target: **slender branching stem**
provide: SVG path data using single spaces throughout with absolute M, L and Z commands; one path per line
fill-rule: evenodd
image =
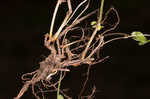
M 68 2 L 68 6 L 69 10 L 64 20 L 58 30 L 55 34 L 52 41 L 55 41 L 61 32 L 63 28 L 67 25 L 67 22 L 72 12 L 72 8 L 70 0 L 66 1 Z
M 91 43 L 92 43 L 92 41 L 94 38 L 98 30 L 98 28 L 96 27 L 88 43 L 85 49 L 82 54 L 82 58 L 80 59 L 84 60 L 87 52 Z
M 92 34 L 92 35 L 85 49 L 82 54 L 82 60 L 85 59 L 86 54 L 89 48 L 89 47 L 91 44 L 94 38 L 97 33 L 98 29 L 98 25 L 99 26 L 102 19 L 103 10 L 104 0 L 101 0 L 100 13 L 99 17 L 98 18 L 98 22 L 97 20 L 98 23 L 93 33 Z
M 76 12 L 87 0 L 85 0 L 81 2 L 75 9 L 70 17 L 66 23 L 68 23 L 72 18 L 75 14 Z M 73 23 L 74 23 L 74 22 L 73 21 Z

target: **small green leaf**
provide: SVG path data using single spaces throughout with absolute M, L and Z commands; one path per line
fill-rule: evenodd
M 91 23 L 92 27 L 94 24 L 95 26 L 97 22 L 96 21 L 92 21 Z
M 95 21 L 93 21 L 91 22 L 92 28 L 96 28 L 97 24 L 97 22 Z M 102 29 L 102 26 L 100 25 L 99 24 L 97 28 L 98 30 L 98 31 Z
M 142 32 L 137 32 L 139 31 L 135 32 L 132 32 L 131 35 L 132 36 L 134 37 L 132 38 L 140 43 L 137 44 L 142 45 L 143 45 L 149 42 L 150 42 L 150 40 L 147 40 L 147 39 Z
M 57 97 L 57 99 L 64 99 L 64 98 L 60 93 Z
M 132 35 L 134 40 L 139 41 L 147 41 L 146 37 L 144 36 L 142 32 L 132 32 L 131 35 Z
M 102 28 L 102 26 L 100 25 L 98 25 L 98 30 L 101 30 Z

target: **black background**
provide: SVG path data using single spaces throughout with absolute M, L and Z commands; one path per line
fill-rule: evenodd
M 38 68 L 38 64 L 42 58 L 46 55 L 47 51 L 43 45 L 44 34 L 49 31 L 50 22 L 52 15 L 53 10 L 57 1 L 54 0 L 8 0 L 4 0 L 0 2 L 0 58 L 0 99 L 11 99 L 16 96 L 19 91 L 23 85 L 21 81 L 21 75 L 25 73 L 30 72 Z M 109 56 L 111 57 L 107 60 L 94 66 L 91 70 L 90 79 L 90 84 L 97 86 L 96 99 L 150 99 L 150 67 L 149 63 L 150 59 L 150 43 L 143 46 L 138 46 L 136 42 L 130 39 L 126 40 L 122 40 L 113 42 L 103 48 L 104 56 Z M 116 8 L 120 16 L 121 20 L 120 24 L 117 28 L 117 32 L 118 31 L 129 33 L 136 30 L 142 31 L 143 33 L 150 34 L 150 13 L 149 0 L 105 0 L 105 11 L 112 6 Z M 73 94 L 71 95 L 76 96 L 78 91 L 74 90 L 81 88 L 80 80 L 82 79 L 85 66 L 82 66 L 77 68 L 72 68 L 70 73 L 67 74 L 64 84 L 67 84 Z M 22 99 L 34 99 L 34 97 L 31 93 L 31 88 L 30 91 L 25 94 Z M 93 9 L 98 6 L 98 0 L 91 0 L 93 5 Z M 56 24 L 61 23 L 58 18 Z M 73 5 L 78 4 L 77 0 Z M 60 13 L 64 14 L 63 9 Z M 51 97 L 48 99 L 57 99 Z

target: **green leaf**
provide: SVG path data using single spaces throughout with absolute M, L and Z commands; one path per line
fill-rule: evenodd
M 98 30 L 101 30 L 102 28 L 102 26 L 100 25 L 98 25 Z
M 143 42 L 148 40 L 146 38 L 145 36 L 144 36 L 142 32 L 132 32 L 131 35 L 132 35 L 134 40 Z
M 92 21 L 91 23 L 92 27 L 94 24 L 95 26 L 97 22 L 96 21 Z
M 96 28 L 97 22 L 95 21 L 93 21 L 91 22 L 92 28 Z M 98 30 L 98 31 L 102 29 L 102 26 L 100 25 L 99 24 L 97 28 Z
M 139 31 L 135 32 L 132 32 L 131 35 L 132 36 L 134 37 L 132 38 L 140 43 L 137 44 L 142 45 L 143 45 L 149 42 L 150 42 L 150 40 L 147 40 L 147 39 L 142 32 L 137 32 Z
M 57 97 L 57 99 L 64 99 L 64 98 L 60 93 Z

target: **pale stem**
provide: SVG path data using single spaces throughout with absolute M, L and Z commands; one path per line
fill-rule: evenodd
M 85 12 L 89 5 L 89 1 L 88 3 L 81 13 L 80 13 L 72 23 L 76 22 L 77 19 Z M 86 1 L 83 1 L 84 4 L 87 0 L 84 0 Z
M 59 6 L 61 2 L 62 1 L 58 0 L 57 4 L 56 5 L 55 10 L 53 14 L 53 16 L 50 27 L 49 37 L 51 40 L 52 37 L 53 29 L 56 16 L 56 15 L 58 11 Z
M 103 38 L 105 37 L 101 36 L 98 46 L 93 50 L 87 58 L 93 57 L 92 56 L 101 46 L 103 42 Z
M 116 35 L 121 36 L 129 36 L 129 35 L 125 33 L 121 33 L 117 32 L 119 33 L 110 33 L 102 35 L 105 37 L 110 36 L 118 36 Z
M 61 33 L 59 36 L 60 39 L 63 35 L 65 35 L 68 31 L 72 30 L 70 29 L 72 28 L 76 25 L 78 24 L 85 19 L 90 16 L 97 12 L 97 10 L 95 10 L 91 12 L 85 16 L 84 16 L 79 19 L 74 23 L 73 23 L 65 28 Z
M 66 25 L 69 18 L 72 12 L 72 8 L 70 0 L 67 1 L 68 5 L 69 11 L 68 11 L 66 16 L 60 27 L 56 33 L 53 38 L 53 41 L 55 41 L 61 32 L 65 25 Z
M 76 12 L 80 7 L 81 6 L 88 0 L 85 0 L 79 4 L 75 9 L 70 17 L 67 22 L 68 23 L 72 17 L 73 17 Z
M 71 13 L 67 14 L 67 15 L 64 20 L 60 27 L 56 33 L 53 38 L 53 41 L 55 41 L 59 35 L 66 24 L 66 22 L 68 19 Z
M 88 43 L 85 49 L 82 54 L 82 58 L 80 59 L 84 59 L 87 52 L 91 43 L 95 36 L 97 32 L 98 28 L 96 27 Z
M 80 42 L 84 40 L 85 39 L 80 39 L 82 40 L 77 40 L 73 42 L 67 44 L 62 47 L 65 48 L 74 44 Z
M 89 47 L 91 44 L 98 30 L 98 27 L 102 19 L 103 8 L 104 4 L 104 0 L 101 0 L 100 13 L 99 17 L 97 22 L 99 23 L 97 24 L 95 29 L 86 47 L 84 51 L 83 50 L 82 59 L 84 59 L 89 48 Z
M 80 8 L 80 6 L 82 6 L 88 0 L 85 0 L 79 4 L 75 10 L 72 15 L 71 15 L 72 11 L 71 3 L 70 0 L 68 0 L 68 8 L 69 8 L 69 13 L 66 16 L 62 24 L 54 36 L 53 39 L 55 41 L 61 32 L 65 25 L 67 24 L 74 15 L 75 13 Z M 77 19 L 80 17 L 88 7 L 87 5 L 86 8 L 78 15 L 77 18 L 73 21 L 73 23 L 76 22 Z M 70 15 L 71 15 L 71 16 Z
M 76 11 L 80 8 L 80 6 L 82 6 L 87 0 L 85 0 L 79 4 L 75 10 L 72 15 L 71 15 L 72 11 L 71 3 L 70 0 L 67 1 L 68 3 L 69 12 L 67 14 L 62 24 L 54 36 L 53 38 L 53 41 L 55 41 L 61 32 L 65 25 L 70 21 L 70 19 L 73 17 Z M 76 17 L 76 19 L 72 22 L 75 23 L 77 20 L 84 12 L 88 8 L 88 5 L 85 7 L 85 9 Z M 70 16 L 71 15 L 71 16 Z

